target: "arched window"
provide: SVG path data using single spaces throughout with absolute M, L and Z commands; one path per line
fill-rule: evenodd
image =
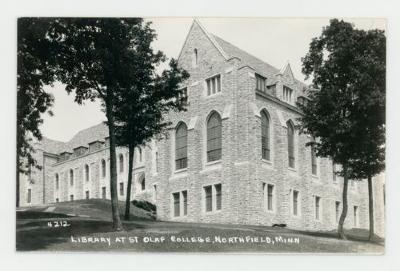
M 315 147 L 312 144 L 311 147 L 311 162 L 312 170 L 312 174 L 315 175 L 317 174 L 317 163 Z
M 176 164 L 175 169 L 182 169 L 187 167 L 187 126 L 182 122 L 177 126 L 176 130 L 175 143 L 175 160 Z
M 55 175 L 55 186 L 58 191 L 59 188 L 59 176 L 57 172 Z
M 192 61 L 193 67 L 197 67 L 198 61 L 198 50 L 195 48 L 193 52 L 193 57 Z
M 119 154 L 119 171 L 122 172 L 124 171 L 124 159 L 122 154 Z
M 261 137 L 262 155 L 262 159 L 269 160 L 270 160 L 270 125 L 268 116 L 266 112 L 262 110 L 261 115 Z
M 287 123 L 287 131 L 288 155 L 289 167 L 294 168 L 295 166 L 294 146 L 294 128 L 291 122 L 289 120 Z
M 84 168 L 85 172 L 85 181 L 88 182 L 89 180 L 89 166 L 86 164 Z
M 101 161 L 101 175 L 104 179 L 106 176 L 106 162 L 103 158 Z
M 139 146 L 138 151 L 139 149 L 139 162 L 142 162 L 142 150 Z
M 222 126 L 221 119 L 219 114 L 215 112 L 213 112 L 209 118 L 207 122 L 207 160 L 208 162 L 220 160 L 221 159 L 222 143 Z
M 73 186 L 74 184 L 74 173 L 72 169 L 71 168 L 69 172 L 70 182 L 70 186 Z
M 144 191 L 146 186 L 145 185 L 145 176 L 144 174 L 140 176 L 139 182 L 141 190 Z

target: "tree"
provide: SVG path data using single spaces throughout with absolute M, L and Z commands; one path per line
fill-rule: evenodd
M 385 39 L 383 31 L 377 30 L 366 31 L 355 29 L 353 25 L 333 18 L 328 26 L 324 28 L 320 36 L 312 40 L 308 54 L 302 59 L 303 65 L 302 71 L 307 77 L 313 76 L 313 88 L 309 90 L 309 101 L 305 104 L 298 104 L 304 114 L 300 119 L 302 130 L 319 139 L 313 143 L 317 156 L 330 157 L 334 163 L 342 164 L 342 170 L 337 173 L 344 177 L 343 192 L 343 209 L 339 220 L 338 231 L 340 237 L 345 238 L 343 227 L 347 212 L 347 191 L 349 179 L 356 179 L 368 175 L 372 176 L 378 173 L 383 169 L 384 161 L 385 103 Z M 370 212 L 372 218 L 372 211 L 371 207 L 372 197 L 370 197 Z
M 145 32 L 148 38 L 142 38 L 138 41 L 140 45 L 135 46 L 135 50 L 132 54 L 132 69 L 129 73 L 133 76 L 134 83 L 130 87 L 119 92 L 117 105 L 114 113 L 115 119 L 118 124 L 116 131 L 118 145 L 128 147 L 129 162 L 128 173 L 128 180 L 126 198 L 125 219 L 129 221 L 130 215 L 130 205 L 133 169 L 134 151 L 137 146 L 144 144 L 153 137 L 159 135 L 166 130 L 171 123 L 164 120 L 163 115 L 171 110 L 185 110 L 185 97 L 179 87 L 181 83 L 189 77 L 189 74 L 184 70 L 178 67 L 177 62 L 173 59 L 170 61 L 168 70 L 163 71 L 161 75 L 156 75 L 155 68 L 166 57 L 160 52 L 155 54 L 150 46 L 155 36 L 154 32 L 147 23 Z M 134 67 L 142 67 L 139 69 Z
M 72 19 L 57 19 L 49 33 L 50 38 L 61 45 L 58 74 L 60 79 L 66 86 L 67 93 L 75 91 L 75 101 L 80 104 L 87 100 L 100 99 L 107 118 L 107 124 L 109 129 L 110 147 L 110 186 L 113 226 L 113 230 L 123 230 L 119 214 L 118 205 L 116 159 L 116 121 L 114 117 L 116 110 L 118 95 L 134 85 L 132 77 L 129 73 L 134 65 L 131 63 L 133 50 L 137 41 L 142 38 L 143 30 L 143 20 L 139 18 L 102 18 L 84 18 Z M 137 65 L 135 68 L 140 69 Z
M 43 123 L 42 114 L 46 112 L 52 115 L 52 111 L 50 109 L 53 104 L 54 99 L 52 95 L 44 90 L 44 85 L 51 85 L 56 79 L 55 69 L 56 53 L 57 49 L 51 41 L 47 37 L 47 32 L 52 19 L 36 18 L 19 18 L 18 23 L 17 46 L 17 152 L 16 175 L 16 206 L 19 207 L 19 188 L 19 174 L 28 174 L 32 167 L 40 168 L 34 157 L 34 149 L 31 143 L 35 140 L 39 141 L 43 138 L 39 126 Z

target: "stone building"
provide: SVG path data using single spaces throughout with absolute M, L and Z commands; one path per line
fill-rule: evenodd
M 188 110 L 184 112 L 171 112 L 165 117 L 173 123 L 168 136 L 161 140 L 154 139 L 146 146 L 137 149 L 135 155 L 133 197 L 154 202 L 157 206 L 157 216 L 160 220 L 266 225 L 282 223 L 291 228 L 307 230 L 327 230 L 336 229 L 342 206 L 342 178 L 334 174 L 336 166 L 328 159 L 316 157 L 312 149 L 305 144 L 313 139 L 298 132 L 297 119 L 301 113 L 295 103 L 307 100 L 307 86 L 294 78 L 289 63 L 279 70 L 205 30 L 195 19 L 182 48 L 177 62 L 192 75 L 182 87 L 182 94 L 187 98 Z M 26 181 L 21 183 L 21 203 L 26 204 L 39 204 L 87 198 L 109 198 L 109 162 L 107 128 L 101 124 L 82 131 L 67 143 L 45 139 L 38 145 L 36 154 L 44 167 L 32 176 L 33 182 Z M 368 197 L 366 181 L 352 181 L 349 186 L 349 209 L 345 227 L 368 228 Z M 380 176 L 374 183 L 376 222 L 377 233 L 383 236 L 384 228 L 384 180 Z M 119 195 L 124 197 L 127 177 L 127 148 L 117 148 L 118 185 Z

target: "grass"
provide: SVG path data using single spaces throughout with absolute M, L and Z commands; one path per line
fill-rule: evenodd
M 152 220 L 149 213 L 139 208 L 133 207 L 130 221 L 124 223 L 124 232 L 111 232 L 110 205 L 109 201 L 99 200 L 90 200 L 56 204 L 52 213 L 44 212 L 47 208 L 34 208 L 21 212 L 17 212 L 17 250 L 22 251 L 42 250 L 53 251 L 127 251 L 150 252 L 209 252 L 234 253 L 238 252 L 273 253 L 281 252 L 288 253 L 384 253 L 383 239 L 378 239 L 374 242 L 365 241 L 368 232 L 361 230 L 353 230 L 348 232 L 349 240 L 337 240 L 335 232 L 306 232 L 262 226 L 232 225 L 189 223 L 165 222 Z M 111 242 L 82 243 L 72 242 L 71 236 L 76 240 L 83 237 L 88 238 L 102 238 Z M 224 238 L 234 241 L 235 236 L 254 240 L 258 238 L 260 242 L 239 242 L 234 243 L 220 242 Z M 57 221 L 64 220 L 71 226 L 65 227 L 48 227 L 48 221 Z M 72 213 L 78 215 L 91 215 L 88 217 L 68 216 Z M 265 239 L 269 237 L 270 243 L 260 241 Z M 174 241 L 177 237 L 181 238 L 181 242 Z M 126 242 L 116 242 L 124 238 Z M 211 242 L 205 242 L 208 237 Z M 204 242 L 198 242 L 199 238 Z M 298 239 L 298 242 L 290 242 Z

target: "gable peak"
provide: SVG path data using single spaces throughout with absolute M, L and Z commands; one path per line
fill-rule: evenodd
M 210 34 L 201 23 L 198 18 L 194 18 L 193 21 L 193 22 L 188 33 L 184 45 L 190 33 L 195 25 L 199 27 L 201 30 L 214 46 L 226 60 L 228 59 L 228 55 L 227 54 L 216 40 L 213 35 Z M 178 58 L 179 59 L 182 53 L 182 48 Z

